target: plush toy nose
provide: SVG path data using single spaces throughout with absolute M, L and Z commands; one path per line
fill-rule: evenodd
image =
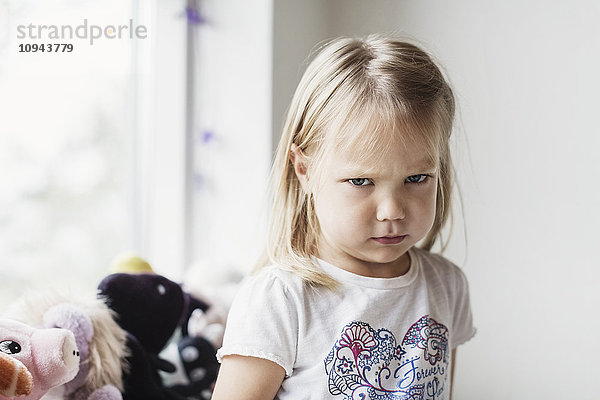
M 80 354 L 77 346 L 76 341 L 73 335 L 65 337 L 62 348 L 63 357 L 63 361 L 65 366 L 67 370 L 71 371 L 75 371 L 75 376 L 78 371 L 80 363 Z
M 62 329 L 44 329 L 34 333 L 31 339 L 32 343 L 32 355 L 37 366 L 38 376 L 46 387 L 54 387 L 71 381 L 76 375 L 79 369 L 79 353 L 73 333 L 70 331 Z

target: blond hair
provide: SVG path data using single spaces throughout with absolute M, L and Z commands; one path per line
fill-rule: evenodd
M 360 149 L 354 152 L 361 158 L 376 158 L 383 146 L 391 145 L 395 139 L 416 141 L 421 143 L 439 168 L 435 218 L 432 228 L 422 242 L 422 247 L 428 250 L 441 238 L 441 231 L 449 218 L 453 177 L 449 146 L 455 111 L 454 95 L 440 70 L 428 54 L 413 44 L 381 35 L 372 35 L 365 38 L 339 38 L 324 46 L 307 68 L 293 97 L 276 154 L 271 175 L 273 203 L 271 211 L 266 256 L 258 267 L 271 263 L 293 271 L 311 284 L 335 287 L 335 281 L 323 272 L 313 260 L 312 256 L 317 254 L 317 241 L 320 231 L 311 194 L 303 191 L 290 158 L 292 145 L 297 145 L 306 158 L 308 174 L 317 176 L 329 151 L 333 148 Z

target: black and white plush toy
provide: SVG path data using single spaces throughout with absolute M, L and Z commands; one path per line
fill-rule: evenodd
M 188 336 L 183 336 L 177 341 L 172 343 L 161 353 L 161 357 L 167 359 L 175 365 L 176 370 L 173 374 L 161 373 L 166 386 L 191 399 L 210 400 L 218 371 L 218 364 L 216 360 L 216 350 L 221 344 L 225 325 L 219 322 L 213 322 L 202 310 L 196 309 L 188 321 Z
M 116 273 L 106 277 L 99 285 L 99 295 L 117 315 L 116 320 L 123 329 L 128 332 L 128 344 L 131 355 L 129 359 L 130 369 L 124 376 L 124 400 L 179 400 L 189 398 L 178 388 L 170 388 L 163 380 L 158 372 L 175 373 L 176 366 L 160 354 L 174 336 L 187 336 L 188 322 L 194 310 L 204 311 L 208 308 L 207 304 L 183 291 L 180 285 L 161 275 L 149 273 L 139 274 Z M 207 357 L 217 363 L 213 349 Z

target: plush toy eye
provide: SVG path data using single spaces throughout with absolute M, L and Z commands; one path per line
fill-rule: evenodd
M 21 348 L 20 344 L 14 341 L 8 340 L 0 342 L 0 352 L 2 352 L 6 354 L 16 354 L 21 352 Z
M 166 289 L 164 285 L 160 284 L 158 284 L 157 287 L 158 292 L 160 295 L 164 295 L 166 293 Z

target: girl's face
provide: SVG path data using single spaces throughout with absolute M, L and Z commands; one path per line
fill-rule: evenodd
M 408 142 L 383 149 L 375 164 L 357 161 L 355 156 L 337 148 L 332 150 L 319 174 L 319 183 L 310 189 L 313 194 L 316 214 L 321 230 L 318 242 L 318 256 L 325 261 L 359 275 L 388 278 L 399 276 L 407 272 L 410 262 L 406 251 L 427 235 L 435 219 L 437 184 L 437 167 L 420 144 Z M 295 162 L 296 172 L 305 189 L 309 188 L 305 168 L 298 168 L 300 163 Z

